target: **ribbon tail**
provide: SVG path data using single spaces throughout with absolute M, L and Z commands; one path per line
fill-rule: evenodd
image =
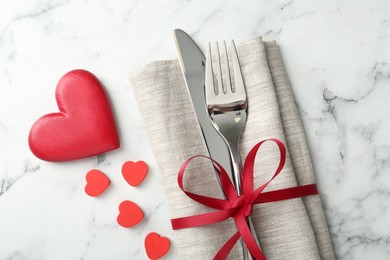
M 240 237 L 240 233 L 238 232 L 236 232 L 222 247 L 215 256 L 214 259 L 215 260 L 224 260 L 226 259 L 236 243 Z
M 249 228 L 247 223 L 246 218 L 243 213 L 241 213 L 234 216 L 234 219 L 239 232 L 244 242 L 252 256 L 254 258 L 257 260 L 266 260 L 266 258 L 263 253 L 262 253 L 253 236 Z

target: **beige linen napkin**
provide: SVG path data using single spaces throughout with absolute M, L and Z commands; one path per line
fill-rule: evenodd
M 172 218 L 182 217 L 207 212 L 212 210 L 189 199 L 177 186 L 177 174 L 180 167 L 188 157 L 199 154 L 208 155 L 182 74 L 179 63 L 175 60 L 154 62 L 131 73 L 130 79 L 142 118 L 159 167 L 163 186 Z M 241 140 L 241 153 L 243 160 L 251 148 L 261 140 L 272 137 L 277 138 L 284 142 L 288 150 L 286 164 L 281 174 L 268 186 L 267 190 L 272 190 L 313 183 L 315 179 L 303 130 L 295 104 L 292 92 L 285 73 L 276 42 L 264 42 L 258 37 L 237 46 L 242 72 L 247 89 L 248 101 L 248 121 Z M 252 218 L 264 255 L 270 260 L 288 259 L 293 260 L 335 259 L 325 217 L 319 195 L 309 197 L 256 205 L 252 214 Z M 211 259 L 236 230 L 234 223 L 231 219 L 224 222 L 207 226 L 179 230 L 175 231 L 175 244 L 182 259 Z M 198 159 L 188 167 L 185 187 L 192 192 L 223 198 L 209 161 Z M 271 177 L 279 160 L 279 152 L 274 144 L 267 142 L 259 152 L 255 166 L 255 187 L 259 186 Z M 239 259 L 241 252 L 237 243 L 228 259 Z

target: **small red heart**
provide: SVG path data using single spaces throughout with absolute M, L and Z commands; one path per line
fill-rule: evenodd
M 133 161 L 128 161 L 123 164 L 122 169 L 122 174 L 127 183 L 128 183 L 132 186 L 137 186 L 144 180 L 147 175 L 148 171 L 148 165 L 143 161 L 131 162 Z
M 150 259 L 157 259 L 162 257 L 167 254 L 170 248 L 170 241 L 167 237 L 162 237 L 158 234 L 154 232 L 151 232 L 146 236 L 144 244 L 145 245 L 145 249 L 147 254 Z
M 117 218 L 117 223 L 123 227 L 129 228 L 135 225 L 136 225 L 142 221 L 144 217 L 144 213 L 143 212 L 139 206 L 133 202 L 126 200 L 128 201 L 123 201 L 119 206 L 119 214 Z
M 45 115 L 36 121 L 30 130 L 29 139 L 29 145 L 32 152 L 39 158 L 48 161 L 68 161 L 93 156 L 110 151 L 119 147 L 119 139 L 114 119 L 108 99 L 100 82 L 92 73 L 84 70 L 73 70 L 64 75 L 58 83 L 56 90 L 56 99 L 60 112 Z
M 94 169 L 94 170 L 89 171 L 86 176 L 86 179 L 87 183 L 85 187 L 85 192 L 90 196 L 94 197 L 99 195 L 105 191 L 110 184 L 110 181 L 108 177 L 102 172 Z

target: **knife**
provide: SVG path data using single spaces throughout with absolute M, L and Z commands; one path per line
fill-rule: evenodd
M 206 59 L 204 54 L 190 36 L 182 30 L 176 29 L 174 32 L 174 38 L 177 52 L 184 77 L 200 127 L 208 151 L 211 158 L 221 164 L 231 179 L 232 173 L 232 166 L 228 149 L 224 141 L 214 128 L 210 119 L 206 105 L 205 96 L 205 87 L 204 83 L 205 67 L 205 63 Z

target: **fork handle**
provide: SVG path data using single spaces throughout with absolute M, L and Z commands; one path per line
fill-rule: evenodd
M 233 171 L 233 175 L 232 177 L 234 186 L 235 186 L 238 195 L 240 196 L 242 193 L 241 187 L 241 183 L 242 175 L 241 177 L 242 169 L 242 162 L 239 151 L 239 140 L 237 140 L 237 143 L 229 143 L 229 148 L 231 159 Z M 260 244 L 257 237 L 251 217 L 249 215 L 247 222 L 250 230 L 256 242 L 260 249 Z M 242 239 L 241 241 L 243 253 L 243 259 L 246 260 L 251 260 L 253 259 L 249 252 L 248 248 L 246 246 L 243 241 Z

